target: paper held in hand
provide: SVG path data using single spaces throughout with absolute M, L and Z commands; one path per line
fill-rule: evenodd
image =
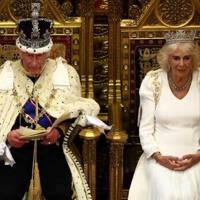
M 70 113 L 63 113 L 60 117 L 56 119 L 52 126 L 52 128 L 55 128 L 56 127 L 61 123 L 68 119 L 71 119 Z
M 20 137 L 24 139 L 30 139 L 28 140 L 35 139 L 39 139 L 43 136 L 47 135 L 50 130 L 47 131 L 47 130 L 43 128 L 37 129 L 31 129 L 26 127 L 22 127 L 22 125 L 19 130 L 19 131 L 22 136 Z M 52 128 L 53 128 L 57 127 L 60 123 L 70 118 L 70 114 L 63 113 L 65 114 L 62 115 L 57 119 L 56 120 L 51 127 Z
M 19 132 L 22 136 L 19 138 L 26 139 L 30 139 L 28 140 L 35 139 L 39 139 L 43 136 L 48 134 L 47 130 L 45 129 L 31 129 L 26 127 L 22 127 L 22 125 L 19 129 Z

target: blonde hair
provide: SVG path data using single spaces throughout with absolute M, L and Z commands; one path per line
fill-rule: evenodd
M 198 45 L 198 44 L 193 43 L 189 42 L 190 43 L 181 43 L 165 44 L 159 51 L 157 55 L 157 59 L 158 63 L 163 70 L 169 71 L 169 63 L 168 65 L 169 56 L 174 53 L 177 49 L 181 49 L 181 50 L 185 51 L 192 56 L 193 64 L 193 70 L 199 67 L 200 67 L 200 49 Z

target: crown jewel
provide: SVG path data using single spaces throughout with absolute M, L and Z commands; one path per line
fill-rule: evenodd
M 24 50 L 31 53 L 41 53 L 47 51 L 49 51 L 52 45 L 52 41 L 50 36 L 52 25 L 52 20 L 42 17 L 39 16 L 40 7 L 40 3 L 32 3 L 31 7 L 32 9 L 31 18 L 18 19 L 17 28 L 19 33 L 19 37 L 16 41 L 16 45 L 22 50 Z
M 40 7 L 40 3 L 32 3 L 32 15 L 31 13 L 32 19 L 32 29 L 31 38 L 38 38 L 39 40 L 39 33 L 40 35 L 39 30 L 39 25 L 38 20 Z
M 166 44 L 178 43 L 179 42 L 184 43 L 189 42 L 193 42 L 195 37 L 196 32 L 194 30 L 190 31 L 179 30 L 175 32 L 169 32 L 164 35 L 165 41 L 166 39 Z

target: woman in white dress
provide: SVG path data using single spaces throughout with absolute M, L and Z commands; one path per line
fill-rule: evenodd
M 145 77 L 140 88 L 140 120 L 139 133 L 142 148 L 144 152 L 141 156 L 135 171 L 129 192 L 128 200 L 200 200 L 200 108 L 200 68 L 199 70 L 200 59 L 199 46 L 194 44 L 194 32 L 177 31 L 165 34 L 166 43 L 161 49 L 158 54 L 158 59 L 161 69 L 149 72 Z

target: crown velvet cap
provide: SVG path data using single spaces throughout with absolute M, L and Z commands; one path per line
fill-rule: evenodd
M 180 30 L 178 30 L 174 32 L 168 32 L 164 35 L 165 41 L 166 39 L 166 44 L 182 43 L 194 42 L 196 32 L 194 30 L 190 31 Z
M 43 53 L 48 52 L 51 50 L 53 43 L 50 34 L 52 26 L 52 20 L 43 17 L 39 17 L 39 12 L 40 4 L 36 3 L 32 5 L 32 18 L 30 18 L 20 19 L 17 24 L 17 29 L 19 37 L 17 38 L 16 42 L 16 46 L 21 50 L 28 53 L 35 54 L 39 54 Z

